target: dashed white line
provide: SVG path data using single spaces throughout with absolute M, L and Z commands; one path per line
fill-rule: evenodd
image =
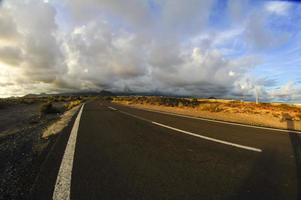
M 156 125 L 169 129 L 176 131 L 192 136 L 207 140 L 218 143 L 231 146 L 238 148 L 239 148 L 252 151 L 258 152 L 262 152 L 262 150 L 261 149 L 247 146 L 234 143 L 221 140 L 205 136 L 194 133 L 176 128 L 166 125 L 153 121 L 147 119 L 139 116 L 122 111 L 119 110 L 119 112 L 141 120 L 149 122 L 155 125 Z
M 156 122 L 152 122 L 153 124 L 169 129 L 180 132 L 186 134 L 203 139 L 223 144 L 228 145 L 239 148 L 252 151 L 258 152 L 262 152 L 262 150 L 257 148 L 241 145 L 234 143 L 221 140 L 212 138 L 210 137 L 204 136 L 187 131 L 186 131 L 169 126 Z
M 112 107 L 108 106 L 108 108 L 114 111 L 116 111 L 118 110 Z
M 132 117 L 139 119 L 144 121 L 151 122 L 151 121 L 145 118 L 137 116 L 138 115 L 135 115 L 122 111 L 119 110 L 119 112 Z
M 77 136 L 80 120 L 84 106 L 83 104 L 79 112 L 75 121 L 69 137 L 68 141 L 63 157 L 61 164 L 56 181 L 55 188 L 53 194 L 53 200 L 70 200 L 71 179 L 75 149 Z

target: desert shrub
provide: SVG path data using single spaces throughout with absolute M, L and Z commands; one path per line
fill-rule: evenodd
M 295 116 L 295 120 L 300 121 L 301 119 L 301 113 L 297 113 Z
M 291 106 L 287 104 L 281 104 L 279 105 L 278 106 L 278 107 L 284 110 L 287 110 L 292 109 L 292 106 Z
M 110 96 L 107 96 L 103 98 L 105 99 L 103 100 L 108 101 L 112 101 L 114 99 Z M 77 100 L 79 100 L 83 99 L 80 97 L 81 98 Z
M 59 96 L 54 96 L 52 100 L 52 101 L 57 102 L 61 102 L 62 100 L 63 99 Z
M 179 100 L 175 98 L 165 97 L 167 98 L 160 98 L 160 101 L 161 105 L 169 106 L 170 107 L 174 107 L 178 106 L 178 104 Z
M 193 98 L 189 105 L 193 107 L 196 107 L 200 105 L 200 102 L 195 98 Z
M 46 96 L 47 102 L 54 102 L 56 98 L 53 96 L 48 96 L 47 98 Z
M 45 102 L 47 103 L 43 103 L 40 107 L 40 114 L 43 115 L 56 113 L 60 112 L 55 108 L 54 109 L 52 102 Z
M 281 117 L 280 121 L 286 121 L 293 120 L 293 117 L 288 113 L 281 113 Z
M 22 99 L 22 103 L 24 104 L 28 104 L 29 105 L 35 103 L 34 100 L 30 99 Z
M 216 104 L 207 104 L 209 105 L 204 105 L 202 108 L 202 110 L 206 111 L 215 112 L 220 112 L 224 110 L 218 106 L 220 105 Z
M 184 104 L 181 102 L 179 102 L 178 105 L 178 107 L 184 107 Z
M 274 107 L 269 103 L 260 103 L 256 105 L 258 106 L 256 107 L 259 107 L 263 109 L 268 109 L 272 107 Z
M 69 110 L 76 106 L 80 104 L 82 102 L 79 100 L 75 100 L 73 101 L 72 101 L 68 103 L 67 102 L 64 106 L 66 110 Z
M 138 97 L 115 97 L 114 96 L 113 101 L 120 101 L 127 102 L 131 104 L 143 104 L 158 105 L 172 107 L 195 107 L 200 105 L 200 103 L 196 98 L 194 99 L 190 99 L 171 97 L 149 97 L 142 96 Z
M 243 104 L 239 101 L 230 101 L 232 102 L 228 102 L 226 105 L 233 108 L 238 107 L 239 107 Z
M 64 99 L 65 102 L 68 102 L 73 100 L 71 96 L 65 96 Z
M 273 117 L 279 118 L 280 116 L 280 114 L 278 113 L 272 113 Z

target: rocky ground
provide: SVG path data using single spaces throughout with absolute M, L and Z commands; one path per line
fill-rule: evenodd
M 59 118 L 59 114 L 53 114 L 41 117 L 39 111 L 40 103 L 34 103 L 29 105 L 23 104 L 15 105 L 0 109 L 0 189 L 0 199 L 27 199 L 30 192 L 31 187 L 38 172 L 39 168 L 56 136 L 51 137 L 47 139 L 43 139 L 41 135 L 44 129 Z

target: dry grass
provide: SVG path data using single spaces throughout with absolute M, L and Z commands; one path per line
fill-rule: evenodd
M 301 108 L 293 105 L 283 104 L 260 103 L 258 104 L 250 102 L 231 101 L 223 100 L 212 100 L 181 98 L 159 97 L 115 97 L 113 101 L 118 102 L 122 102 L 131 105 L 131 104 L 150 105 L 156 105 L 169 107 L 192 108 L 203 111 L 216 112 L 235 113 L 258 114 L 270 114 L 276 117 L 282 118 L 280 117 L 285 114 L 291 116 L 291 120 L 300 121 L 301 112 Z

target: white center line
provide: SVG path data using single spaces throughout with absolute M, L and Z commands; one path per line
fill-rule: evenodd
M 183 133 L 196 137 L 214 142 L 226 145 L 232 146 L 234 147 L 243 149 L 258 152 L 262 152 L 262 150 L 261 149 L 247 146 L 234 143 L 221 140 L 205 136 L 194 133 L 187 131 L 179 129 L 169 126 L 153 121 L 151 121 L 147 119 L 141 117 L 133 114 L 131 114 L 127 112 L 119 110 L 119 112 L 133 117 L 144 121 L 150 122 L 153 124 L 166 128 Z
M 239 148 L 248 150 L 258 152 L 262 152 L 262 150 L 257 148 L 241 145 L 234 143 L 221 140 L 212 138 L 205 136 L 204 136 L 187 131 L 186 131 L 169 126 L 156 122 L 152 122 L 153 124 L 169 129 L 183 133 L 196 137 L 211 141 L 218 143 L 219 143 L 232 146 Z
M 69 137 L 69 138 L 64 154 L 58 174 L 56 181 L 55 188 L 53 194 L 53 200 L 70 200 L 71 179 L 72 173 L 74 156 L 76 144 L 77 135 L 81 116 L 84 106 L 83 104 L 79 112 L 75 121 Z

